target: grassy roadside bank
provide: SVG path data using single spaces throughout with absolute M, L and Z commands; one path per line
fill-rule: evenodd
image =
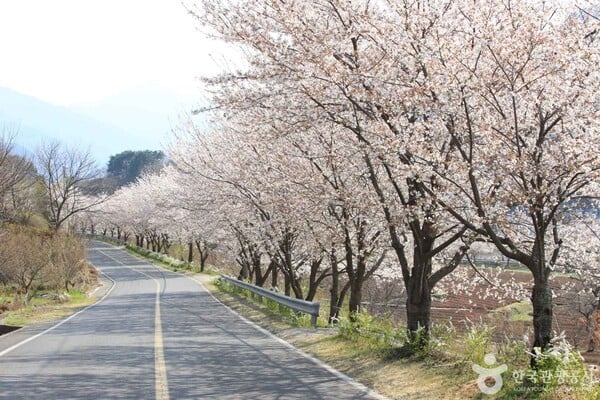
M 203 283 L 219 300 L 242 315 L 309 354 L 391 399 L 463 399 L 596 400 L 600 398 L 600 388 L 597 381 L 590 377 L 589 372 L 580 355 L 558 336 L 552 351 L 540 359 L 543 366 L 539 371 L 529 369 L 528 345 L 522 341 L 493 342 L 492 337 L 492 328 L 484 324 L 472 324 L 465 330 L 460 330 L 451 324 L 433 324 L 431 330 L 431 337 L 425 349 L 408 355 L 405 351 L 407 344 L 404 328 L 392 324 L 385 319 L 378 319 L 366 314 L 359 314 L 355 322 L 340 320 L 337 327 L 307 328 L 307 319 L 278 313 L 277 308 L 268 303 L 261 304 L 254 302 L 250 296 L 218 281 L 213 277 L 199 276 Z M 473 370 L 475 365 L 481 368 L 503 366 L 501 391 L 484 394 L 478 385 L 479 374 Z M 485 380 L 486 391 L 496 383 L 494 377 Z M 498 363 L 494 360 L 490 365 L 490 355 L 498 356 Z
M 40 293 L 33 297 L 28 305 L 13 311 L 7 311 L 0 316 L 0 324 L 16 327 L 24 327 L 33 324 L 57 321 L 70 315 L 92 304 L 97 300 L 94 297 L 79 291 L 71 290 L 66 295 L 63 293 Z

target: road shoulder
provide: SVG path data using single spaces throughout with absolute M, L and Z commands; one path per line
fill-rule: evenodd
M 97 286 L 87 293 L 87 297 L 91 300 L 85 304 L 60 308 L 60 313 L 47 314 L 47 318 L 40 322 L 35 322 L 3 335 L 0 335 L 0 357 L 8 350 L 41 334 L 65 322 L 69 319 L 88 308 L 96 304 L 107 295 L 113 286 L 113 282 L 103 275 L 101 275 Z

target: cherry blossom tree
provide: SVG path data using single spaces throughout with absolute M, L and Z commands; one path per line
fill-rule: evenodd
M 352 138 L 337 135 L 337 125 L 331 124 L 329 130 L 311 129 L 309 135 L 282 135 L 278 139 L 280 148 L 286 149 L 287 155 L 302 164 L 294 169 L 289 169 L 282 178 L 295 181 L 296 192 L 300 193 L 305 203 L 302 207 L 305 211 L 304 218 L 307 226 L 313 234 L 313 239 L 319 252 L 328 256 L 332 276 L 330 321 L 336 320 L 347 293 L 349 293 L 348 305 L 351 317 L 360 310 L 362 299 L 362 288 L 366 280 L 375 274 L 386 258 L 389 248 L 385 238 L 385 222 L 377 211 L 378 205 L 376 200 L 367 195 L 370 183 L 361 161 L 355 163 L 352 156 L 357 144 L 352 142 Z M 340 288 L 340 273 L 344 273 L 347 278 Z M 300 180 L 300 170 L 305 174 Z
M 303 293 L 300 270 L 306 265 L 313 265 L 313 272 L 319 269 L 321 256 L 314 256 L 303 248 L 304 229 L 299 229 L 293 217 L 296 203 L 289 198 L 290 191 L 285 179 L 274 179 L 277 172 L 273 167 L 274 163 L 262 158 L 262 154 L 256 146 L 248 146 L 234 135 L 216 134 L 208 136 L 191 129 L 189 140 L 193 141 L 185 145 L 179 144 L 178 148 L 188 151 L 175 150 L 171 156 L 178 168 L 203 184 L 202 191 L 215 184 L 221 193 L 218 197 L 221 207 L 226 209 L 226 217 L 220 218 L 229 226 L 236 243 L 241 278 L 254 278 L 257 284 L 263 285 L 269 275 L 275 279 L 277 272 L 284 274 L 286 292 L 293 292 L 298 297 L 307 297 Z M 309 297 L 314 296 L 314 286 L 318 284 L 315 276 L 309 290 Z M 228 149 L 226 154 L 222 152 L 224 148 Z M 262 264 L 266 264 L 266 272 Z
M 570 200 L 580 197 L 596 196 L 600 167 L 598 155 L 600 150 L 597 65 L 600 55 L 596 39 L 597 21 L 571 13 L 557 13 L 558 6 L 549 2 L 541 4 L 525 2 L 492 2 L 474 7 L 468 2 L 458 4 L 438 32 L 454 36 L 458 40 L 438 44 L 435 49 L 439 57 L 431 59 L 430 70 L 442 71 L 438 77 L 432 77 L 430 89 L 440 98 L 438 129 L 446 131 L 449 138 L 446 142 L 454 151 L 446 163 L 436 165 L 437 176 L 451 184 L 454 192 L 468 201 L 468 206 L 463 209 L 444 203 L 452 214 L 468 228 L 488 238 L 504 256 L 517 261 L 531 271 L 534 282 L 531 297 L 533 305 L 534 347 L 547 348 L 552 335 L 552 294 L 549 279 L 558 262 L 565 239 L 561 235 L 561 227 L 568 218 Z M 556 16 L 569 15 L 567 20 Z
M 443 158 L 449 149 L 437 145 L 417 123 L 425 111 L 415 109 L 409 102 L 418 106 L 426 102 L 416 98 L 415 93 L 426 93 L 419 88 L 422 72 L 419 56 L 414 54 L 413 39 L 423 41 L 417 35 L 435 19 L 417 5 L 408 5 L 403 15 L 390 4 L 350 3 L 333 1 L 259 5 L 248 2 L 216 2 L 205 1 L 197 15 L 202 22 L 213 27 L 221 39 L 248 47 L 251 70 L 210 80 L 218 92 L 215 101 L 221 108 L 235 111 L 255 109 L 255 117 L 247 124 L 286 125 L 278 133 L 289 135 L 291 130 L 301 131 L 307 128 L 328 129 L 335 125 L 338 139 L 351 136 L 355 146 L 352 157 L 362 163 L 363 175 L 370 182 L 370 194 L 362 198 L 375 198 L 379 205 L 391 246 L 398 260 L 407 293 L 407 311 L 409 332 L 429 327 L 432 290 L 439 281 L 457 267 L 468 248 L 471 238 L 458 247 L 448 263 L 434 265 L 435 257 L 463 237 L 465 228 L 447 215 L 435 200 L 437 193 L 443 191 L 443 181 L 429 178 L 433 176 L 422 154 Z

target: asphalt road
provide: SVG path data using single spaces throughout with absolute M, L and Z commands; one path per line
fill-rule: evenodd
M 101 301 L 58 325 L 34 326 L 0 337 L 0 399 L 305 399 L 370 399 L 378 397 L 359 385 L 351 383 L 241 319 L 216 300 L 197 282 L 189 278 L 157 268 L 115 247 L 99 242 L 91 242 L 88 259 L 113 283 Z

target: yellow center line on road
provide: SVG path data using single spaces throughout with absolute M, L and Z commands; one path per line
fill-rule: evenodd
M 167 372 L 164 355 L 164 351 L 161 316 L 160 299 L 161 288 L 160 281 L 144 272 L 131 268 L 132 270 L 148 277 L 154 281 L 156 285 L 155 318 L 155 340 L 154 344 L 155 356 L 155 386 L 156 400 L 169 400 L 169 390 L 168 385 Z
M 151 279 L 155 282 L 156 286 L 155 309 L 154 350 L 155 354 L 155 395 L 156 400 L 170 400 L 167 374 L 167 370 L 164 355 L 164 349 L 162 327 L 160 301 L 161 285 L 159 280 L 144 272 L 131 267 L 130 269 Z M 104 255 L 110 258 L 122 266 L 127 266 L 127 265 L 102 251 L 99 251 Z

